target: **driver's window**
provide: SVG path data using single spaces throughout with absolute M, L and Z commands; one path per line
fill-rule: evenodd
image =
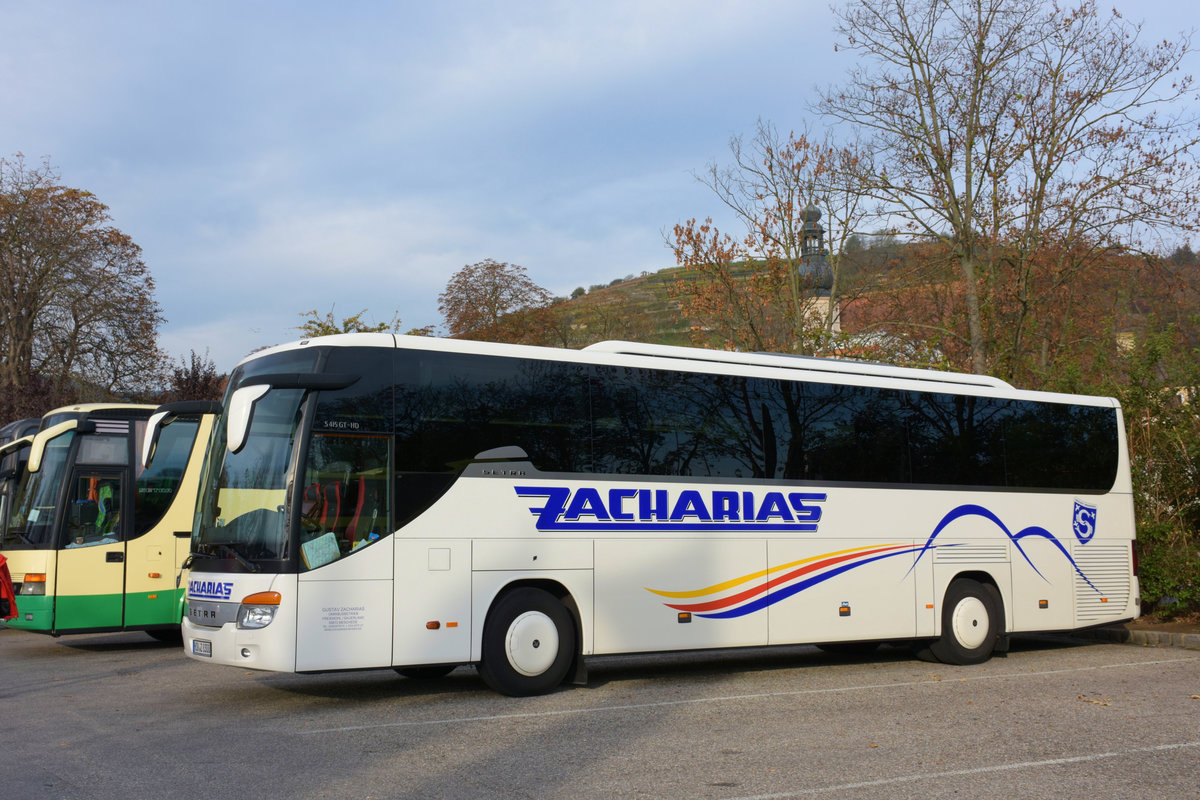
M 301 499 L 301 562 L 304 569 L 313 569 L 368 546 L 388 532 L 389 508 L 389 439 L 384 435 L 317 434 L 310 442 Z
M 119 542 L 121 538 L 120 527 L 122 508 L 122 481 L 119 474 L 84 470 L 75 472 L 72 481 L 66 509 L 67 548 L 82 547 Z

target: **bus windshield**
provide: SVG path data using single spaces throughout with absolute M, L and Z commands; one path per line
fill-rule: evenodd
M 2 544 L 3 549 L 30 547 L 40 549 L 53 549 L 55 545 L 54 529 L 55 511 L 59 502 L 59 496 L 75 433 L 69 431 L 47 442 L 40 470 L 36 472 L 23 472 L 13 500 L 10 524 L 5 532 Z
M 198 510 L 198 519 L 193 531 L 192 552 L 202 557 L 230 558 L 250 562 L 261 560 L 282 561 L 289 557 L 286 522 L 287 496 L 287 478 L 301 418 L 301 404 L 305 394 L 304 389 L 278 389 L 267 392 L 255 402 L 252 419 L 243 444 L 235 453 L 227 448 L 226 425 L 218 425 L 211 442 Z

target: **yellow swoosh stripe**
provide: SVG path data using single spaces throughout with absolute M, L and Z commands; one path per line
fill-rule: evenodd
M 645 586 L 646 590 L 660 596 L 675 599 L 688 599 L 718 593 L 767 576 L 771 573 L 790 569 L 805 564 L 828 558 L 861 551 L 875 549 L 883 545 L 868 545 L 819 555 L 785 564 L 772 567 L 697 590 L 681 591 L 673 591 L 657 590 Z

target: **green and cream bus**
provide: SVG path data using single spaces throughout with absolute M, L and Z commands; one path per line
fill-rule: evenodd
M 4 624 L 10 627 L 56 635 L 87 632 L 144 630 L 157 638 L 178 638 L 182 610 L 182 566 L 187 557 L 203 451 L 212 427 L 213 416 L 194 411 L 177 416 L 171 425 L 162 426 L 153 465 L 143 469 L 138 457 L 154 406 L 123 404 L 90 404 L 59 408 L 43 416 L 38 432 L 29 440 L 27 461 L 19 474 L 0 548 L 7 558 L 17 595 L 18 616 Z
M 607 654 L 802 644 L 866 651 L 881 642 L 907 642 L 950 664 L 983 662 L 1020 632 L 1076 630 L 1139 615 L 1130 475 L 1121 409 L 1113 399 L 1022 391 L 993 378 L 843 361 L 608 342 L 577 351 L 378 334 L 352 334 L 307 340 L 255 353 L 235 368 L 206 459 L 192 541 L 183 632 L 186 653 L 206 663 L 294 673 L 383 667 L 421 678 L 473 664 L 490 687 L 511 695 L 537 694 L 584 678 L 587 658 Z

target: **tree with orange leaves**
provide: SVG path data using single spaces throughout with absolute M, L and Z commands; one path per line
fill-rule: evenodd
M 39 415 L 55 404 L 145 394 L 160 375 L 165 360 L 155 341 L 162 311 L 154 298 L 154 281 L 141 257 L 141 250 L 127 234 L 112 226 L 107 207 L 88 191 L 64 186 L 48 160 L 31 167 L 19 153 L 11 160 L 0 158 L 0 411 L 7 418 Z
M 545 311 L 553 298 L 548 291 L 531 280 L 523 266 L 494 261 L 490 258 L 464 267 L 453 275 L 439 298 L 439 308 L 451 336 L 502 342 L 520 342 L 540 339 L 547 322 Z

